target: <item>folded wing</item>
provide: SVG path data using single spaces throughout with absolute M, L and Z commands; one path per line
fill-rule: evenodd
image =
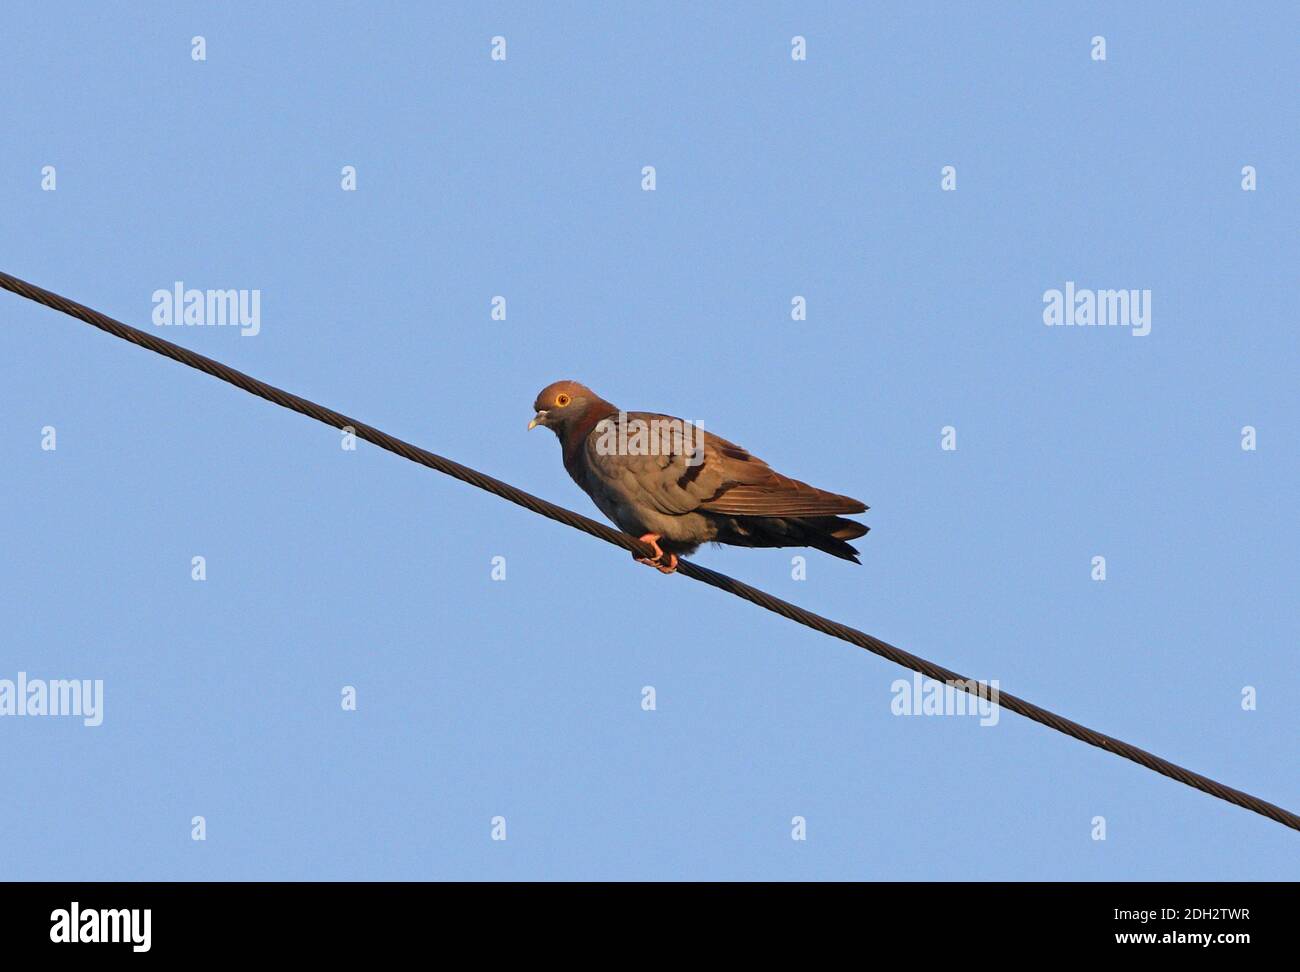
M 587 441 L 587 460 L 592 469 L 611 484 L 616 483 L 661 512 L 679 515 L 696 511 L 735 516 L 764 517 L 829 516 L 864 512 L 869 508 L 859 500 L 822 490 L 778 473 L 743 448 L 713 434 L 696 429 L 680 437 L 665 437 L 653 455 L 611 451 L 608 438 L 604 449 L 598 448 L 600 427 Z M 629 423 L 639 419 L 652 429 L 681 420 L 649 413 L 627 413 Z

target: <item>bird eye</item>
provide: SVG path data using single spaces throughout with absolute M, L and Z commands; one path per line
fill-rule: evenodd
M 570 403 L 571 399 L 568 394 L 561 393 L 557 396 L 556 401 L 557 406 L 562 407 L 566 406 Z

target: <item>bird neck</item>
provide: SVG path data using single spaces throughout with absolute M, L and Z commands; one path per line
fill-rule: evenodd
M 566 467 L 575 462 L 582 447 L 593 428 L 604 419 L 618 414 L 618 409 L 607 401 L 597 400 L 589 404 L 581 416 L 571 422 L 565 424 L 560 431 L 564 460 Z

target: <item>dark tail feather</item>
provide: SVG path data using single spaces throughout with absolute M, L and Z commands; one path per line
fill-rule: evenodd
M 869 527 L 858 522 L 841 517 L 805 518 L 797 522 L 806 527 L 807 545 L 836 557 L 860 564 L 859 551 L 846 541 L 859 538 L 869 532 Z
M 807 546 L 854 563 L 860 563 L 857 550 L 846 541 L 864 536 L 870 528 L 856 521 L 836 516 L 819 516 L 813 517 L 737 517 L 733 521 L 738 527 L 737 532 L 717 537 L 721 542 L 754 547 L 788 547 Z

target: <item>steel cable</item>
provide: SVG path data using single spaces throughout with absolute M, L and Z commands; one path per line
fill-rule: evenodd
M 52 292 L 0 271 L 0 287 L 83 321 L 99 329 L 208 374 L 283 407 L 339 429 L 352 429 L 356 436 L 400 456 L 443 473 L 643 557 L 653 556 L 653 548 L 632 536 L 540 498 L 490 476 L 392 436 L 362 422 L 261 381 L 203 355 L 123 323 Z M 1074 738 L 1117 755 L 1218 798 L 1253 811 L 1299 831 L 1300 815 L 1217 781 L 1007 693 L 994 694 L 986 686 L 858 630 L 816 614 L 732 578 L 686 560 L 680 560 L 678 572 L 820 632 L 855 645 L 930 678 L 982 698 Z

